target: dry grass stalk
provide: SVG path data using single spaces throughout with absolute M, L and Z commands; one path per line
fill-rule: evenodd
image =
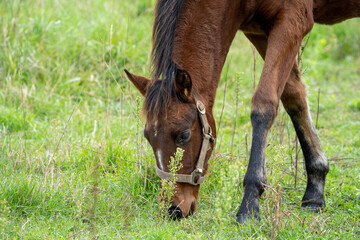
M 298 170 L 298 152 L 299 154 L 298 149 L 298 139 L 296 134 L 295 139 L 295 167 L 294 182 L 294 186 L 295 190 L 297 186 Z
M 231 61 L 231 57 L 228 64 L 227 63 L 227 68 L 225 76 L 225 83 L 223 96 L 223 100 L 221 112 L 217 129 L 217 134 L 220 135 L 221 124 L 222 122 L 222 117 L 224 112 L 226 96 L 227 84 L 227 79 L 229 68 Z M 216 143 L 214 152 L 217 150 L 215 149 L 220 149 L 221 144 L 221 140 L 220 142 L 218 138 L 217 140 L 217 145 Z
M 281 196 L 282 190 L 281 186 L 277 182 L 276 187 L 266 184 L 262 184 L 271 191 L 266 194 L 266 198 L 268 198 L 270 202 L 269 201 L 269 206 L 267 210 L 269 211 L 268 214 L 270 218 L 271 226 L 271 239 L 273 239 L 277 238 L 277 234 L 283 223 L 283 218 L 284 214 L 281 207 L 282 202 L 281 201 Z
M 318 125 L 319 111 L 320 97 L 320 88 L 318 88 L 317 104 L 316 121 L 316 126 L 315 124 L 316 129 L 318 129 Z

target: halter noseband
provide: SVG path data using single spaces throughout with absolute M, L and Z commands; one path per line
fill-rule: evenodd
M 176 182 L 187 183 L 194 185 L 198 185 L 203 183 L 205 179 L 205 176 L 202 176 L 203 173 L 206 154 L 210 148 L 210 141 L 215 143 L 215 139 L 212 135 L 212 130 L 207 120 L 206 115 L 205 105 L 199 100 L 195 99 L 198 113 L 202 127 L 203 140 L 198 161 L 195 170 L 190 174 L 177 174 L 173 175 L 168 172 L 163 171 L 156 166 L 156 173 L 160 178 L 165 179 L 171 179 L 175 176 Z

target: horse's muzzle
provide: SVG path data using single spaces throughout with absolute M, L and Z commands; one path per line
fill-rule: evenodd
M 183 218 L 183 214 L 181 208 L 178 206 L 172 205 L 174 206 L 171 206 L 168 210 L 169 218 L 173 220 L 181 220 L 179 219 Z

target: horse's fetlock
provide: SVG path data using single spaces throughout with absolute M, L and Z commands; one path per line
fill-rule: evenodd
M 265 184 L 265 180 L 259 177 L 249 177 L 245 176 L 243 186 L 244 184 L 244 188 L 251 189 L 252 192 L 256 192 L 255 196 L 256 195 L 261 196 L 265 189 L 264 184 Z
M 326 176 L 329 171 L 329 166 L 327 160 L 322 158 L 319 158 L 314 161 L 310 162 L 307 168 L 308 175 L 309 174 L 314 175 L 314 174 L 318 175 L 322 175 Z

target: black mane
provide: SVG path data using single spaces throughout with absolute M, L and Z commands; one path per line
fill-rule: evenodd
M 158 0 L 156 5 L 152 39 L 153 41 L 153 45 L 151 57 L 151 62 L 152 78 L 155 83 L 151 87 L 148 91 L 144 103 L 144 109 L 147 113 L 147 116 L 151 118 L 157 116 L 160 111 L 167 105 L 171 98 L 176 95 L 174 87 L 174 75 L 177 70 L 176 64 L 172 61 L 173 45 L 177 23 L 184 0 Z M 161 79 L 160 83 L 155 81 Z

